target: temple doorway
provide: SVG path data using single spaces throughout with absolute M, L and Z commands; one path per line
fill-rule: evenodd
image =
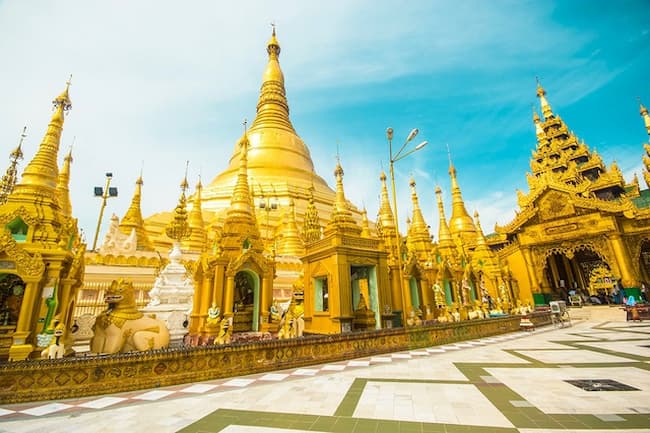
M 257 274 L 249 270 L 238 271 L 234 278 L 235 284 L 233 308 L 233 332 L 243 332 L 258 331 L 259 327 L 259 306 L 260 280 Z
M 589 248 L 584 248 L 574 252 L 573 257 L 569 258 L 566 254 L 555 252 L 549 255 L 546 260 L 546 266 L 544 270 L 546 279 L 552 294 L 561 299 L 568 299 L 569 292 L 574 291 L 578 294 L 586 296 L 589 292 L 590 277 L 593 271 L 598 268 L 610 269 L 609 265 L 596 252 Z
M 0 359 L 6 359 L 9 353 L 9 349 L 12 343 L 12 336 L 16 328 L 24 295 L 25 284 L 21 278 L 14 274 L 0 274 Z
M 442 281 L 444 286 L 445 298 L 447 305 L 451 305 L 455 302 L 457 302 L 457 299 L 453 284 L 452 276 L 448 269 L 445 269 L 443 275 Z
M 363 307 L 364 303 L 367 308 L 373 312 L 375 320 L 375 327 L 379 330 L 381 322 L 378 294 L 376 270 L 376 266 L 358 266 L 354 265 L 350 267 L 351 280 L 352 302 L 353 311 L 356 311 Z

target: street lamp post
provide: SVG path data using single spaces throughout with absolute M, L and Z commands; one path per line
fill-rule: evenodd
M 107 171 L 106 176 L 106 184 L 104 188 L 100 187 L 94 187 L 94 197 L 102 197 L 102 202 L 95 234 L 93 244 L 92 251 L 95 251 L 103 216 L 104 211 L 107 203 L 107 198 L 118 197 L 118 189 L 115 187 L 110 187 L 110 184 L 113 174 Z
M 413 129 L 409 134 L 401 148 L 394 154 L 392 149 L 393 129 L 389 127 L 386 132 L 389 148 L 389 168 L 391 180 L 391 184 L 393 204 L 393 210 L 395 225 L 396 257 L 398 281 L 401 294 L 403 319 L 405 320 L 404 311 L 408 307 L 404 301 L 410 299 L 410 296 L 406 297 L 403 285 L 401 247 L 401 242 L 399 230 L 399 224 L 395 181 L 394 174 L 394 163 L 405 158 L 410 155 L 420 150 L 429 143 L 424 141 L 408 151 L 404 152 L 407 146 L 419 132 L 418 128 Z

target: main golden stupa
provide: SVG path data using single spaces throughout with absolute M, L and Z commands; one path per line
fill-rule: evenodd
M 262 235 L 268 243 L 275 234 L 274 229 L 281 218 L 285 216 L 292 201 L 294 202 L 297 220 L 302 222 L 308 201 L 311 197 L 322 218 L 327 219 L 332 209 L 335 194 L 322 177 L 316 173 L 309 149 L 294 129 L 289 116 L 289 105 L 286 95 L 284 75 L 279 62 L 281 49 L 274 30 L 267 44 L 268 62 L 263 74 L 255 119 L 246 132 L 249 144 L 248 157 L 248 171 L 250 187 L 257 209 Z M 225 209 L 229 206 L 236 180 L 242 151 L 237 140 L 227 168 L 201 190 L 201 208 L 208 224 L 221 220 Z M 148 232 L 158 246 L 168 242 L 163 233 L 163 228 L 170 215 L 161 212 L 146 219 L 145 224 Z M 356 218 L 360 220 L 360 212 L 350 204 Z

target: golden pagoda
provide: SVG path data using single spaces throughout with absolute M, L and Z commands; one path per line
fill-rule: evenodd
M 10 339 L 3 338 L 0 347 L 0 358 L 19 360 L 35 356 L 52 341 L 55 326 L 62 328 L 65 336 L 71 329 L 76 294 L 84 275 L 84 259 L 85 245 L 80 242 L 76 219 L 72 217 L 68 192 L 71 156 L 66 157 L 60 173 L 57 161 L 65 115 L 71 108 L 68 80 L 65 90 L 53 101 L 54 112 L 44 137 L 35 155 L 23 171 L 21 179 L 6 198 L 5 204 L 0 205 L 0 223 L 4 229 L 0 236 L 0 284 L 3 294 L 3 315 L 0 319 L 4 336 L 9 335 Z
M 249 142 L 248 169 L 251 190 L 260 198 L 271 196 L 278 208 L 288 208 L 293 199 L 298 226 L 302 224 L 310 199 L 322 218 L 329 218 L 335 193 L 316 172 L 308 147 L 299 136 L 291 123 L 284 76 L 279 61 L 281 49 L 274 28 L 266 49 L 269 60 L 262 76 L 262 82 L 254 121 L 246 133 Z M 237 179 L 241 155 L 239 139 L 229 161 L 229 166 L 201 190 L 201 207 L 209 225 L 219 226 L 224 216 L 224 210 L 230 206 L 230 202 Z M 275 242 L 274 234 L 280 223 L 280 212 L 272 212 L 265 202 L 260 202 L 256 211 L 266 249 L 270 251 Z M 146 226 L 156 246 L 166 246 L 166 241 L 162 235 L 169 213 L 158 213 L 146 219 Z M 355 219 L 360 220 L 362 213 L 350 204 Z

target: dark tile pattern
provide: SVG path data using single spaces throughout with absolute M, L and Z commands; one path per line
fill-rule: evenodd
M 573 385 L 586 391 L 639 391 L 639 389 L 616 381 L 611 379 L 587 379 L 583 380 L 566 380 L 564 381 Z

